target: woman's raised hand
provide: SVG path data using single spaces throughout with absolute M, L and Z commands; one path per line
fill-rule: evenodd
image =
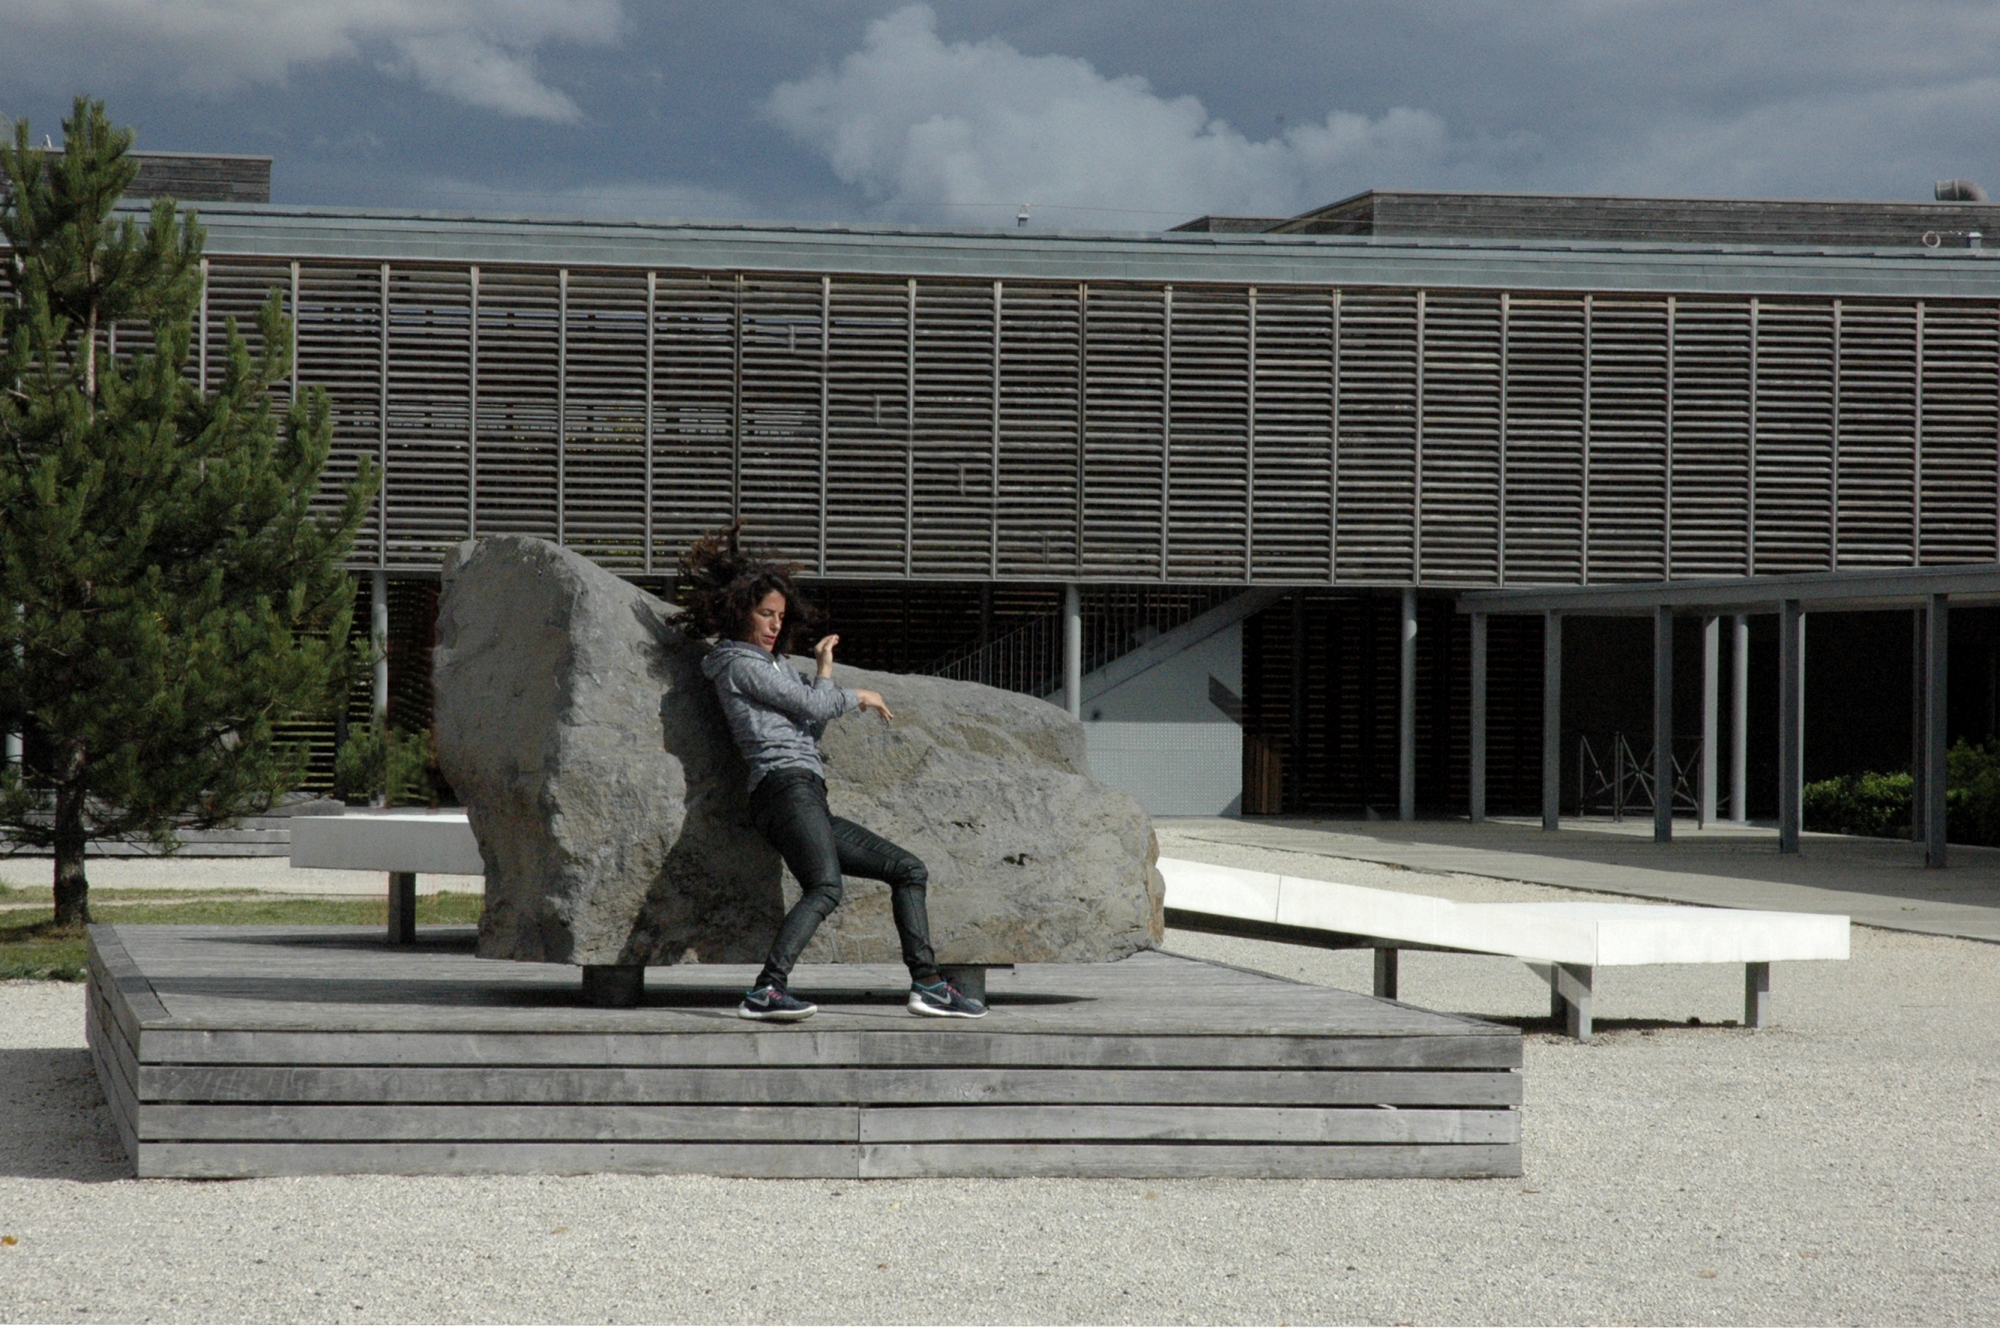
M 817 665 L 818 677 L 831 678 L 833 674 L 833 652 L 839 641 L 838 634 L 830 634 L 819 639 L 813 650 Z
M 885 720 L 893 718 L 893 714 L 879 692 L 865 689 L 856 689 L 855 693 L 860 709 L 879 713 Z

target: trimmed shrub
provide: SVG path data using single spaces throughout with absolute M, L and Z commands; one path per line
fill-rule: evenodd
M 1811 831 L 1874 837 L 1908 837 L 1912 814 L 1913 779 L 1909 773 L 1885 774 L 1867 771 L 1805 785 L 1802 798 L 1804 828 Z
M 1909 773 L 1864 772 L 1809 784 L 1803 790 L 1803 821 L 1806 830 L 1873 837 L 1906 838 L 1910 835 L 1914 781 Z M 1972 845 L 2000 845 L 2000 739 L 1974 746 L 1961 740 L 1948 750 L 1946 791 L 1947 837 L 1951 842 Z

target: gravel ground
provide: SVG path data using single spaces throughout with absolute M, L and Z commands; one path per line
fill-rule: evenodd
M 1525 1179 L 1481 1182 L 993 1181 L 766 1182 L 677 1177 L 329 1178 L 203 1183 L 128 1180 L 84 1051 L 80 987 L 0 983 L 0 1233 L 0 1317 L 16 1320 L 1023 1322 L 1295 1322 L 1992 1323 L 2000 1277 L 2000 951 L 1973 941 L 1856 929 L 1851 962 L 1774 965 L 1777 1026 L 1760 1032 L 1716 1025 L 1740 1015 L 1741 974 L 1719 966 L 1600 972 L 1598 1039 L 1583 1047 L 1546 1032 L 1546 989 L 1510 960 L 1408 953 L 1402 992 L 1412 1004 L 1532 1023 L 1526 1046 Z M 1173 840 L 1169 854 L 1473 899 L 1572 898 L 1573 892 Z M 1369 957 L 1173 932 L 1169 948 L 1365 992 Z

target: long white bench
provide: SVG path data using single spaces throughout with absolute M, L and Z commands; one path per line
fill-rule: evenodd
M 291 819 L 291 866 L 302 867 L 384 871 L 389 875 L 389 942 L 409 945 L 415 941 L 415 886 L 417 873 L 484 876 L 485 866 L 465 812 L 460 809 L 438 810 L 400 808 L 383 810 L 348 809 L 345 814 L 296 816 Z
M 1771 961 L 1849 958 L 1849 919 L 1844 916 L 1640 904 L 1575 902 L 1470 904 L 1447 899 L 1163 858 L 1158 864 L 1165 881 L 1169 923 L 1194 929 L 1291 939 L 1332 948 L 1374 948 L 1376 996 L 1396 999 L 1398 952 L 1415 949 L 1500 955 L 1521 959 L 1550 985 L 1553 1016 L 1566 1019 L 1570 1035 L 1587 1042 L 1591 1034 L 1593 971 L 1600 966 L 1738 962 L 1746 968 L 1744 1025 L 1761 1028 L 1769 1021 Z

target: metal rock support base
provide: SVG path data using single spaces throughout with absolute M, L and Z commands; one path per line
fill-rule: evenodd
M 630 1008 L 639 1005 L 643 997 L 645 971 L 643 965 L 584 965 L 582 969 L 582 992 L 586 1004 L 603 1008 Z

